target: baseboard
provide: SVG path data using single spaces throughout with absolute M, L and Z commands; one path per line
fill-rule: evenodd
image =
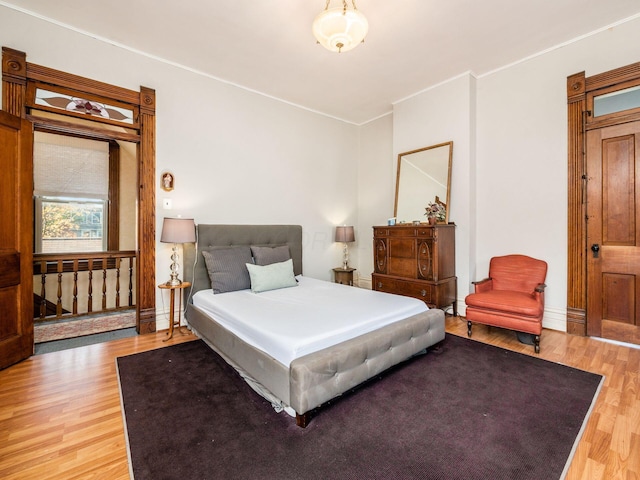
M 567 323 L 566 310 L 550 307 L 552 308 L 545 308 L 544 312 L 543 323 L 543 328 L 545 328 L 565 332 L 567 332 Z
M 356 285 L 361 288 L 372 289 L 372 282 L 371 277 L 366 278 L 364 277 L 358 277 L 355 281 Z

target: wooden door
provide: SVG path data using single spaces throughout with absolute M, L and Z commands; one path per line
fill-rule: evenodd
M 587 334 L 640 345 L 640 125 L 637 121 L 587 131 L 587 314 Z
M 33 223 L 32 194 L 33 190 L 32 155 L 32 144 L 33 134 L 31 124 L 27 121 L 0 110 L 0 305 L 0 368 L 4 368 L 32 355 L 34 347 L 33 326 L 33 279 L 32 275 Z

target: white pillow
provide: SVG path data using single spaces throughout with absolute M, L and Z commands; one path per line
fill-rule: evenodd
M 250 276 L 252 292 L 257 293 L 272 290 L 290 287 L 297 286 L 297 282 L 293 270 L 293 261 L 290 259 L 283 262 L 275 263 L 263 266 L 247 263 L 246 266 Z

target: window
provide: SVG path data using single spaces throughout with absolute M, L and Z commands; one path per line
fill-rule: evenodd
M 36 252 L 41 253 L 61 253 L 107 251 L 107 237 L 105 233 L 107 229 L 106 218 L 106 201 L 97 199 L 86 199 L 59 197 L 50 197 L 36 196 L 35 201 L 36 209 L 35 213 L 37 232 Z
M 620 112 L 640 107 L 640 86 L 637 86 L 628 88 L 601 95 L 595 96 L 593 101 L 594 105 L 594 116 L 597 117 L 608 114 Z
M 111 249 L 109 242 L 110 221 L 109 214 L 109 200 L 118 186 L 110 184 L 111 169 L 113 153 L 108 142 L 51 133 L 36 132 L 34 138 L 34 203 L 35 233 L 35 253 L 99 252 Z

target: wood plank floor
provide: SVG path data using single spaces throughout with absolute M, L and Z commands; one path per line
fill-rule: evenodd
M 177 334 L 174 339 L 164 343 L 165 333 L 161 332 L 76 349 L 36 356 L 0 372 L 0 479 L 129 479 L 128 465 L 115 362 L 116 357 L 192 340 L 194 336 Z M 640 480 L 640 350 L 553 331 L 544 330 L 539 357 L 605 375 L 606 379 L 567 476 L 568 480 L 607 479 Z M 534 356 L 533 347 L 519 344 L 513 332 L 474 325 L 474 339 Z M 457 318 L 447 318 L 448 333 L 466 336 L 466 322 Z

